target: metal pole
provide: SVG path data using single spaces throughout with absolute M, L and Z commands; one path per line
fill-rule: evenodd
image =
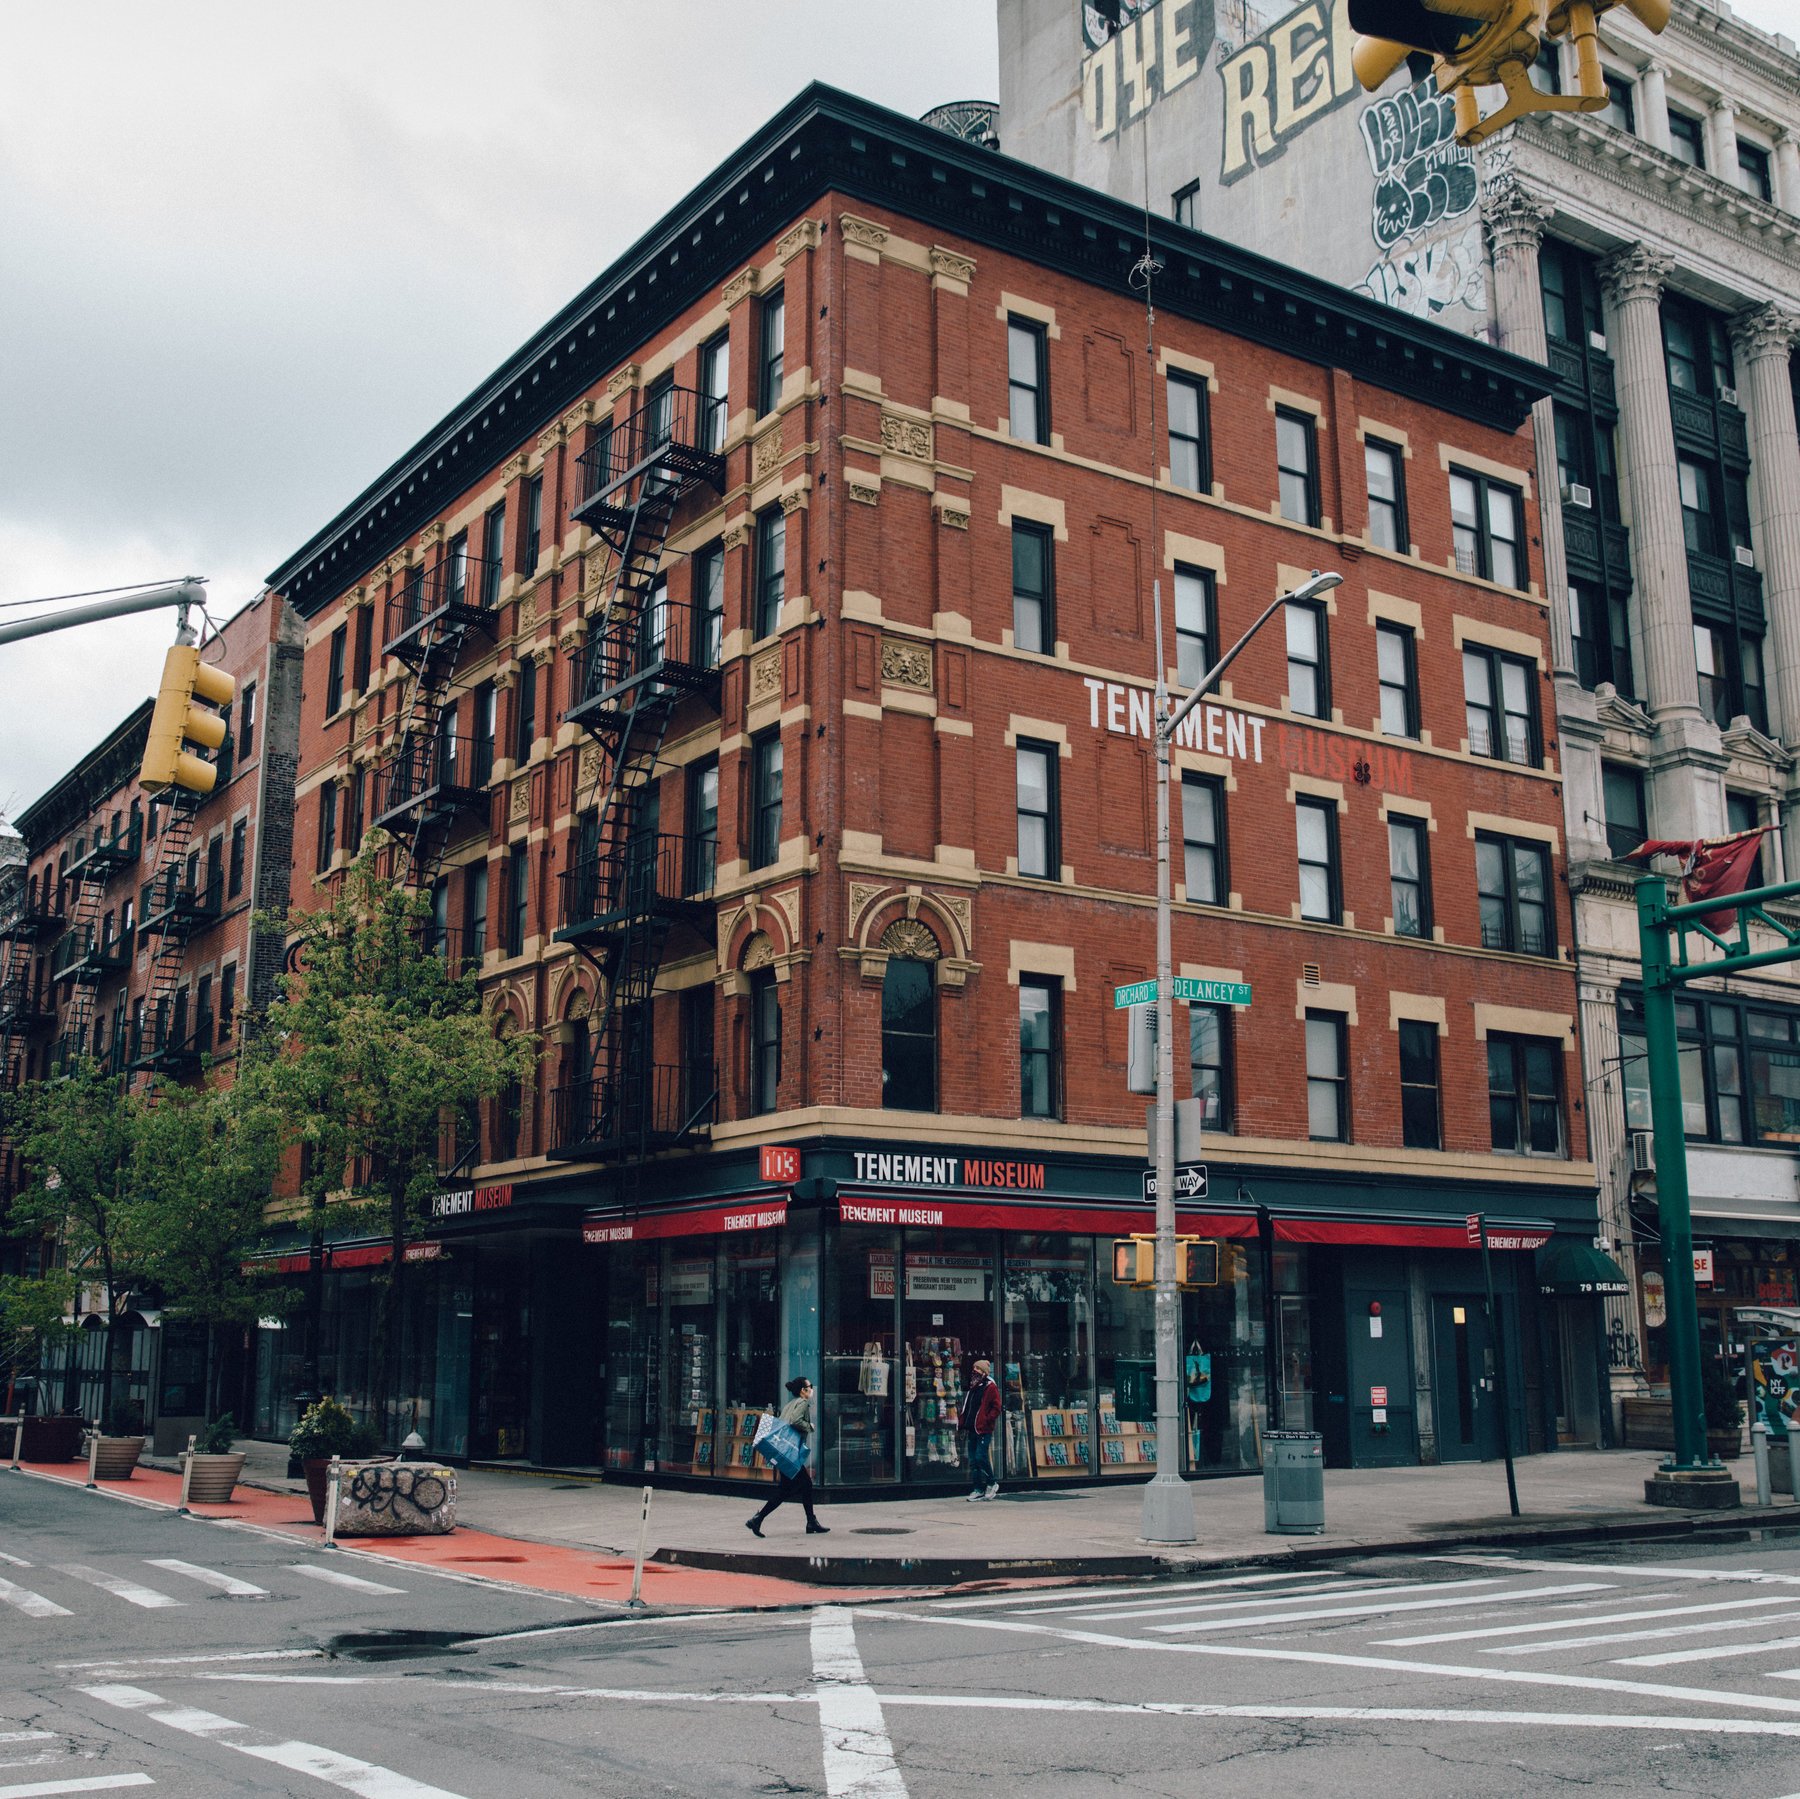
M 653 1491 L 653 1487 L 647 1486 L 643 1490 L 642 1510 L 634 1563 L 633 1578 L 629 1604 L 633 1608 L 642 1608 L 641 1589 L 642 1575 L 647 1545 L 648 1527 Z
M 1277 1298 L 1275 1288 L 1275 1230 L 1271 1210 L 1265 1205 L 1257 1205 L 1257 1217 L 1263 1279 L 1265 1406 L 1265 1430 L 1283 1429 L 1280 1373 L 1277 1340 Z
M 190 1512 L 189 1497 L 196 1440 L 196 1434 L 189 1434 L 187 1440 L 187 1450 L 182 1460 L 183 1466 L 178 1514 L 187 1516 Z
M 1648 874 L 1635 883 L 1640 933 L 1646 1049 L 1651 1098 L 1659 1225 L 1662 1243 L 1674 1450 L 1665 1470 L 1692 1470 L 1708 1466 L 1700 1369 L 1700 1351 L 1678 1046 L 1674 1019 L 1666 885 L 1662 877 Z
M 1516 1518 L 1520 1516 L 1512 1443 L 1510 1385 L 1502 1320 L 1495 1297 L 1488 1240 L 1486 1214 L 1479 1214 L 1479 1236 L 1490 1333 L 1495 1359 L 1502 1427 L 1502 1440 L 1511 1515 Z
M 148 610 L 203 604 L 205 596 L 204 578 L 190 577 L 172 586 L 155 588 L 123 598 L 103 600 L 49 615 L 41 615 L 16 624 L 0 626 L 0 646 L 61 630 Z

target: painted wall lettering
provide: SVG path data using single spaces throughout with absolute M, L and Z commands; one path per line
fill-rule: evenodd
M 1288 142 L 1311 122 L 1337 109 L 1361 92 L 1349 62 L 1354 38 L 1348 15 L 1349 0 L 1308 0 L 1218 63 L 1224 94 L 1221 182 L 1228 185 L 1279 156 Z
M 1372 231 L 1377 245 L 1384 249 L 1472 209 L 1478 198 L 1478 182 L 1473 151 L 1456 144 L 1454 97 L 1437 92 L 1433 79 L 1426 79 L 1394 96 L 1378 99 L 1363 110 L 1359 123 L 1375 184 L 1372 206 Z
M 1214 42 L 1214 0 L 1165 0 L 1149 5 L 1123 0 L 1121 28 L 1107 37 L 1091 5 L 1084 7 L 1084 42 L 1090 49 L 1081 66 L 1084 109 L 1094 135 L 1103 140 L 1142 115 L 1159 100 L 1180 88 L 1200 72 Z
M 1263 738 L 1267 720 L 1208 702 L 1196 706 L 1176 729 L 1175 742 L 1182 746 L 1233 760 L 1263 761 Z M 1090 697 L 1090 727 L 1115 734 L 1150 739 L 1153 735 L 1152 693 L 1147 689 L 1087 677 L 1083 678 Z

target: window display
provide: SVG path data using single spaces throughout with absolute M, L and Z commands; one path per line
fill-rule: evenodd
M 1002 1298 L 1005 1350 L 1001 1372 L 1006 1424 L 1004 1473 L 1014 1478 L 1072 1478 L 1093 1473 L 1093 1366 L 1092 1239 L 1055 1234 L 1013 1234 L 1006 1238 Z
M 913 1230 L 906 1233 L 903 1267 L 902 1311 L 904 1326 L 903 1366 L 906 1470 L 912 1480 L 961 1482 L 967 1479 L 967 1440 L 958 1428 L 958 1412 L 976 1359 L 993 1360 L 993 1239 L 971 1233 Z M 894 1264 L 872 1266 L 873 1283 L 894 1282 Z
M 895 1481 L 900 1469 L 894 1452 L 896 1407 L 899 1403 L 896 1297 L 893 1273 L 899 1249 L 899 1234 L 893 1230 L 828 1226 L 824 1264 L 836 1273 L 823 1284 L 821 1328 L 820 1449 L 816 1465 L 817 1476 L 829 1484 L 848 1486 Z

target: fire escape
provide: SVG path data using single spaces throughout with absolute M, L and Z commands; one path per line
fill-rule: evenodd
M 188 997 L 180 983 L 189 937 L 219 919 L 223 902 L 223 869 L 212 857 L 203 866 L 199 850 L 190 848 L 196 815 L 206 797 L 171 790 L 171 809 L 152 876 L 141 888 L 138 931 L 142 938 L 158 942 L 151 964 L 143 1024 L 128 1049 L 133 1070 L 179 1076 L 196 1072 L 211 1045 L 212 1017 L 189 1013 Z M 219 786 L 229 778 L 229 768 L 221 765 Z
M 41 885 L 22 870 L 0 918 L 0 1095 L 18 1090 L 24 1081 L 26 1046 L 31 1033 L 54 1024 L 55 1013 L 40 946 L 59 932 L 62 923 L 53 880 L 46 875 Z M 0 1111 L 0 1214 L 21 1183 L 22 1170 L 16 1142 L 8 1133 L 4 1113 Z
M 580 460 L 583 496 L 572 510 L 613 552 L 612 580 L 605 604 L 591 622 L 570 719 L 590 732 L 603 751 L 595 793 L 562 884 L 560 940 L 572 943 L 597 966 L 606 991 L 589 1073 L 555 1091 L 552 1156 L 616 1164 L 621 1204 L 634 1206 L 643 1159 L 709 1125 L 717 1094 L 709 1063 L 656 1061 L 652 995 L 670 933 L 684 930 L 707 942 L 713 922 L 711 847 L 659 831 L 654 767 L 672 715 L 691 696 L 719 706 L 717 616 L 670 599 L 661 566 L 670 525 L 680 502 L 702 485 L 723 492 L 726 464 L 712 443 L 710 403 L 693 391 L 666 387 L 652 394 L 620 428 L 603 435 Z
M 132 931 L 108 915 L 103 919 L 105 899 L 114 879 L 137 863 L 141 852 L 142 821 L 134 815 L 110 830 L 97 822 L 93 839 L 78 844 L 65 872 L 75 891 L 65 930 L 52 953 L 50 973 L 53 983 L 71 982 L 73 995 L 52 1050 L 51 1067 L 57 1072 L 68 1071 L 86 1057 L 105 1062 L 108 1049 L 91 1041 L 99 985 L 129 972 L 134 945 Z
M 469 557 L 461 543 L 444 549 L 433 568 L 413 568 L 400 595 L 386 603 L 383 654 L 399 659 L 414 676 L 407 703 L 383 765 L 377 770 L 374 822 L 399 840 L 403 875 L 428 892 L 459 822 L 487 814 L 492 745 L 454 732 L 454 684 L 457 667 L 472 633 L 495 638 L 501 564 Z

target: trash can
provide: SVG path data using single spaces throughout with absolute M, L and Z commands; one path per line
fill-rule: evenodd
M 1265 1531 L 1276 1534 L 1320 1534 L 1325 1528 L 1323 1480 L 1322 1438 L 1319 1432 L 1274 1430 L 1263 1433 Z

